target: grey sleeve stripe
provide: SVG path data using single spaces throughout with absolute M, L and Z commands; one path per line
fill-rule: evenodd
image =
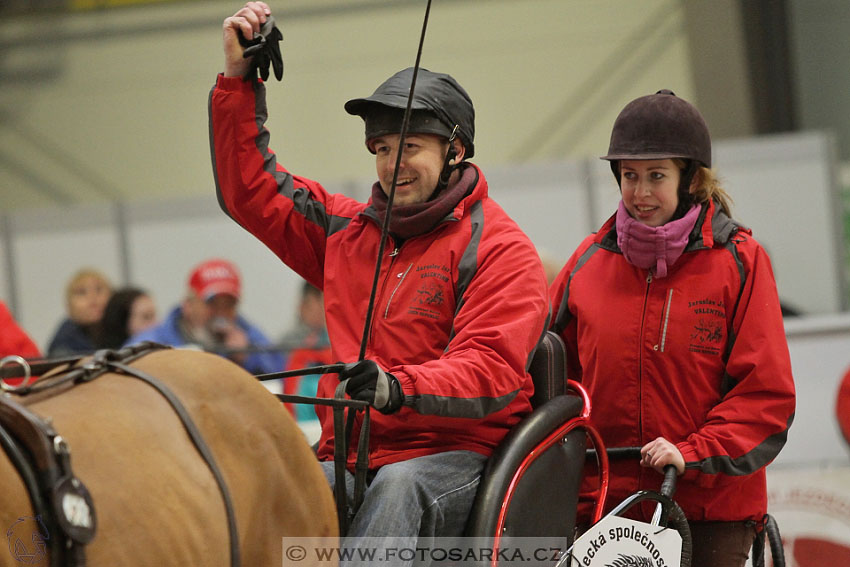
M 484 227 L 484 218 L 482 202 L 478 201 L 473 206 L 470 212 L 470 216 L 471 234 L 469 242 L 459 262 L 458 271 L 458 277 L 457 294 L 458 298 L 462 298 L 476 273 L 478 265 L 477 264 L 478 253 Z
M 572 316 L 569 311 L 568 306 L 569 293 L 571 282 L 576 273 L 584 266 L 591 256 L 599 250 L 599 245 L 594 242 L 582 255 L 577 262 L 570 275 L 566 286 L 564 292 L 558 312 L 555 317 L 553 331 L 560 335 L 564 331 Z
M 520 390 L 516 390 L 499 398 L 459 398 L 430 395 L 419 395 L 414 398 L 413 406 L 419 414 L 453 417 L 480 419 L 506 408 L 516 397 Z
M 255 84 L 254 86 L 257 134 L 255 138 L 255 146 L 263 158 L 263 169 L 275 179 L 279 193 L 293 201 L 295 211 L 303 215 L 310 221 L 321 227 L 327 236 L 346 227 L 350 219 L 328 215 L 323 204 L 310 198 L 309 193 L 305 188 L 295 189 L 292 175 L 286 172 L 278 171 L 276 165 L 276 156 L 268 150 L 270 135 L 264 125 L 267 119 L 266 90 Z M 222 200 L 217 181 L 216 186 L 218 192 L 220 206 L 227 212 Z
M 789 418 L 784 430 L 769 437 L 755 448 L 746 454 L 734 459 L 727 456 L 721 456 L 711 457 L 697 462 L 687 463 L 686 468 L 691 469 L 698 469 L 705 474 L 715 474 L 722 473 L 732 476 L 742 476 L 752 474 L 768 464 L 776 457 L 786 442 L 788 430 L 794 419 L 794 413 Z
M 456 303 L 455 318 L 465 302 L 465 292 L 477 272 L 478 265 L 477 261 L 480 244 L 484 228 L 484 218 L 482 202 L 478 200 L 470 210 L 470 218 L 471 234 L 469 242 L 458 264 L 458 279 L 456 291 Z M 448 351 L 451 341 L 455 335 L 455 330 L 453 325 L 444 352 Z
M 215 89 L 215 84 L 209 93 L 208 102 L 208 119 L 209 137 L 211 160 L 217 200 L 222 211 L 230 217 L 232 217 L 227 209 L 222 197 L 219 179 L 217 173 L 217 165 L 215 151 L 214 133 L 212 115 L 212 100 Z
M 734 243 L 731 240 L 725 245 L 734 259 L 739 275 L 739 289 L 734 308 L 733 315 L 733 321 L 743 294 L 747 275 Z M 727 342 L 723 357 L 724 366 L 727 364 L 737 338 L 734 328 L 730 325 L 728 332 Z M 737 385 L 738 379 L 725 372 L 721 384 L 720 396 L 723 397 Z
M 274 169 L 271 173 L 275 176 L 279 189 L 280 194 L 292 200 L 294 204 L 294 210 L 322 228 L 327 237 L 346 228 L 350 222 L 350 218 L 327 214 L 324 204 L 311 198 L 307 189 L 303 187 L 294 190 L 293 179 L 291 175 Z

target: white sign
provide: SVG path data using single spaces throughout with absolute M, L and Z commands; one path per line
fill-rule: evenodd
M 823 469 L 768 470 L 768 513 L 775 517 L 782 539 L 787 566 L 803 567 L 842 566 L 850 565 L 850 466 Z M 773 565 L 767 551 L 766 565 Z
M 644 567 L 680 567 L 682 539 L 675 529 L 661 527 L 615 516 L 606 516 L 575 541 L 571 555 L 563 559 L 559 565 L 566 567 Z

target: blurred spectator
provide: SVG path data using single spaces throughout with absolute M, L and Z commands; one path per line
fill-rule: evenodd
M 39 348 L 29 336 L 17 323 L 8 309 L 4 302 L 0 301 L 0 358 L 11 355 L 16 355 L 26 358 L 40 358 L 41 354 Z M 21 383 L 22 378 L 11 378 L 4 381 L 10 385 L 17 385 Z
M 287 369 L 298 369 L 333 363 L 329 340 L 325 324 L 323 292 L 305 280 L 302 286 L 299 303 L 298 318 L 293 329 L 283 336 L 283 345 L 291 347 Z M 283 381 L 283 393 L 316 397 L 320 373 L 288 378 Z M 304 404 L 287 404 L 286 406 L 299 422 L 318 421 L 314 405 Z
M 187 294 L 181 304 L 173 309 L 163 322 L 131 337 L 127 344 L 149 341 L 175 346 L 191 345 L 226 356 L 253 374 L 282 371 L 285 362 L 282 354 L 272 351 L 270 342 L 260 330 L 238 314 L 238 305 L 241 295 L 241 281 L 237 268 L 230 262 L 220 259 L 211 259 L 195 267 L 189 275 Z
M 91 268 L 83 268 L 73 275 L 66 287 L 66 307 L 68 317 L 61 323 L 50 342 L 47 351 L 48 358 L 81 353 L 90 353 L 96 349 L 95 336 L 105 307 L 111 295 L 111 283 L 101 272 Z
M 550 287 L 559 273 L 565 262 L 563 260 L 559 260 L 545 250 L 540 250 L 539 253 L 544 269 L 547 281 Z
M 328 337 L 325 322 L 323 296 L 323 292 L 305 280 L 302 285 L 298 309 L 298 318 L 293 328 L 285 334 L 282 340 L 283 344 L 293 348 L 304 347 L 308 348 L 317 347 L 323 347 L 329 345 Z
M 114 292 L 106 305 L 98 330 L 96 343 L 98 348 L 116 349 L 121 347 L 129 338 L 153 326 L 156 322 L 156 310 L 154 302 L 148 293 L 138 288 L 132 287 L 125 287 Z

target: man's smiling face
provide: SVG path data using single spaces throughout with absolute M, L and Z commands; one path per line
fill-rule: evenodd
M 449 144 L 445 138 L 432 134 L 407 134 L 405 141 L 397 181 L 394 205 L 401 206 L 426 202 L 431 196 L 436 188 Z M 385 194 L 389 195 L 399 148 L 400 134 L 386 134 L 370 140 L 369 145 L 375 152 L 378 179 Z

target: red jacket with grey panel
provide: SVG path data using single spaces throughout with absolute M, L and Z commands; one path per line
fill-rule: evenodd
M 432 232 L 408 239 L 397 248 L 390 239 L 380 273 L 373 321 L 365 355 L 399 378 L 407 403 L 397 414 L 383 415 L 372 411 L 370 467 L 449 450 L 469 450 L 488 455 L 514 424 L 530 411 L 531 380 L 527 372 L 530 357 L 547 325 L 548 307 L 545 278 L 539 256 L 529 239 L 487 194 L 487 183 L 476 165 L 477 181 L 472 190 Z M 324 292 L 327 326 L 335 360 L 354 362 L 358 357 L 382 230 L 372 207 L 343 195 L 329 193 L 317 182 L 292 174 L 280 165 L 268 146 L 269 134 L 264 125 L 267 114 L 264 85 L 219 76 L 210 96 L 210 134 L 215 178 L 220 204 L 227 214 L 266 244 L 284 263 Z M 333 458 L 333 414 L 323 406 L 317 408 L 322 426 L 318 457 L 325 461 Z M 338 382 L 336 375 L 325 375 L 319 383 L 319 397 L 331 397 Z
M 667 277 L 659 278 L 628 263 L 617 246 L 614 216 L 578 247 L 550 289 L 554 316 L 553 329 L 562 335 L 568 347 L 570 374 L 588 389 L 592 403 L 591 417 L 609 447 L 641 446 L 661 436 L 676 444 L 686 462 L 686 474 L 680 478 L 675 497 L 690 521 L 759 520 L 766 511 L 765 466 L 774 459 L 784 444 L 795 411 L 795 391 L 775 280 L 767 253 L 748 232 L 715 208 L 714 202 L 704 205 L 684 253 L 670 268 Z M 659 489 L 660 474 L 635 462 L 612 462 L 608 509 L 639 489 Z

